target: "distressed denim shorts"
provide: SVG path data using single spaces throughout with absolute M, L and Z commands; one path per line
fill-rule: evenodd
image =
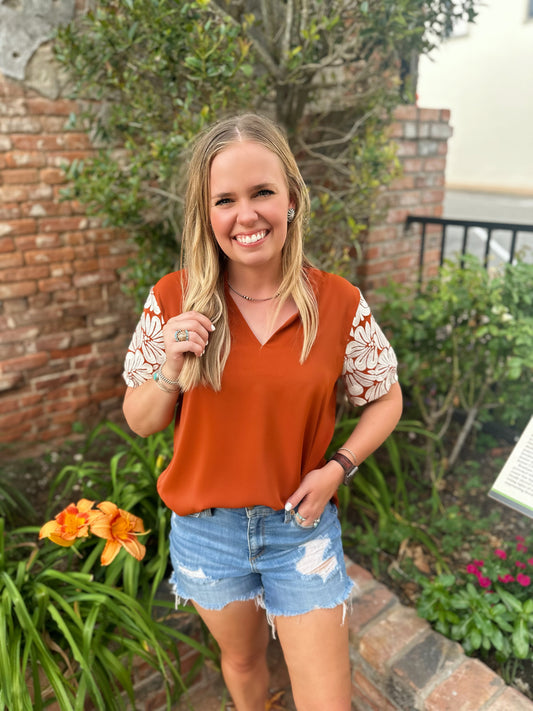
M 316 528 L 299 526 L 293 511 L 275 510 L 265 506 L 234 509 L 222 508 L 208 509 L 197 514 L 182 516 L 173 513 L 171 521 L 170 550 L 173 571 L 170 581 L 173 586 L 177 602 L 194 601 L 203 608 L 217 610 L 234 601 L 256 600 L 257 604 L 265 608 L 270 624 L 275 617 L 300 615 L 318 608 L 333 608 L 346 601 L 353 585 L 346 572 L 341 537 L 341 529 L 334 503 L 328 503 Z

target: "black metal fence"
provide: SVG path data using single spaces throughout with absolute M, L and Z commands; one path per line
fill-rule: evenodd
M 412 215 L 408 215 L 405 224 L 406 229 L 415 224 L 421 224 L 421 242 L 419 259 L 420 279 L 422 277 L 428 225 L 440 226 L 440 267 L 446 258 L 456 255 L 477 254 L 487 268 L 491 257 L 497 262 L 503 262 L 514 263 L 518 249 L 533 247 L 533 225 L 510 223 L 469 220 L 449 219 Z M 525 254 L 526 260 L 533 261 L 531 251 L 527 250 Z

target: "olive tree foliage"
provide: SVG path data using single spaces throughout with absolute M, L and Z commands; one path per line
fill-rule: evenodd
M 57 58 L 71 77 L 73 95 L 85 101 L 86 110 L 82 117 L 100 150 L 94 158 L 70 166 L 74 195 L 86 205 L 89 213 L 103 217 L 109 225 L 126 228 L 141 248 L 132 276 L 141 294 L 158 276 L 173 267 L 178 257 L 182 214 L 184 173 L 191 139 L 210 121 L 226 114 L 249 110 L 269 114 L 284 128 L 310 189 L 313 211 L 308 230 L 307 251 L 317 264 L 350 275 L 360 235 L 376 214 L 380 193 L 397 171 L 394 149 L 386 133 L 393 107 L 409 98 L 409 59 L 433 48 L 449 31 L 455 17 L 475 18 L 474 0 L 159 0 L 93 0 L 92 8 L 59 32 L 55 45 Z

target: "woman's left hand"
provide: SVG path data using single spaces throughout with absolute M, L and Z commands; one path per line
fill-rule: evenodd
M 338 462 L 328 462 L 321 468 L 310 471 L 303 479 L 299 487 L 289 498 L 285 508 L 289 510 L 297 508 L 300 519 L 300 524 L 304 527 L 312 527 L 315 521 L 319 520 L 327 504 L 335 494 L 344 477 L 344 473 Z

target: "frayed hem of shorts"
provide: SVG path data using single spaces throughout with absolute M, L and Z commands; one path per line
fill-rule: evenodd
M 171 585 L 171 591 L 174 597 L 175 603 L 175 609 L 177 610 L 179 606 L 185 606 L 191 602 L 195 602 L 202 608 L 215 611 L 224 609 L 229 604 L 233 602 L 245 602 L 251 600 L 255 600 L 258 607 L 263 607 L 263 605 L 258 601 L 263 599 L 263 591 L 261 590 L 230 600 L 221 604 L 212 605 L 208 605 L 201 603 L 193 598 L 183 596 L 178 590 L 175 582 L 172 576 L 169 580 L 169 584 Z
M 265 610 L 266 619 L 272 631 L 272 638 L 276 640 L 276 626 L 275 622 L 277 617 L 295 617 L 304 615 L 315 610 L 324 609 L 333 609 L 342 604 L 343 611 L 341 625 L 342 627 L 345 623 L 347 614 L 351 614 L 353 606 L 353 591 L 358 587 L 354 581 L 350 580 L 350 584 L 342 597 L 330 605 L 320 605 L 313 608 L 301 611 L 289 612 L 278 612 L 267 609 L 265 602 L 263 590 L 239 597 L 218 605 L 199 605 L 205 609 L 217 611 L 223 609 L 232 602 L 255 600 L 256 608 Z M 179 593 L 173 575 L 169 580 L 175 600 L 175 610 L 180 606 L 186 605 L 194 599 L 183 596 Z
M 273 639 L 276 639 L 276 617 L 293 617 L 302 616 L 312 611 L 323 609 L 334 609 L 342 604 L 342 612 L 341 627 L 345 624 L 347 615 L 351 614 L 353 607 L 353 598 L 352 591 L 356 586 L 354 582 L 350 580 L 351 584 L 342 597 L 330 605 L 318 605 L 310 609 L 288 613 L 272 611 L 267 609 L 265 604 L 263 595 L 256 599 L 256 605 L 265 610 L 267 621 L 271 628 Z

